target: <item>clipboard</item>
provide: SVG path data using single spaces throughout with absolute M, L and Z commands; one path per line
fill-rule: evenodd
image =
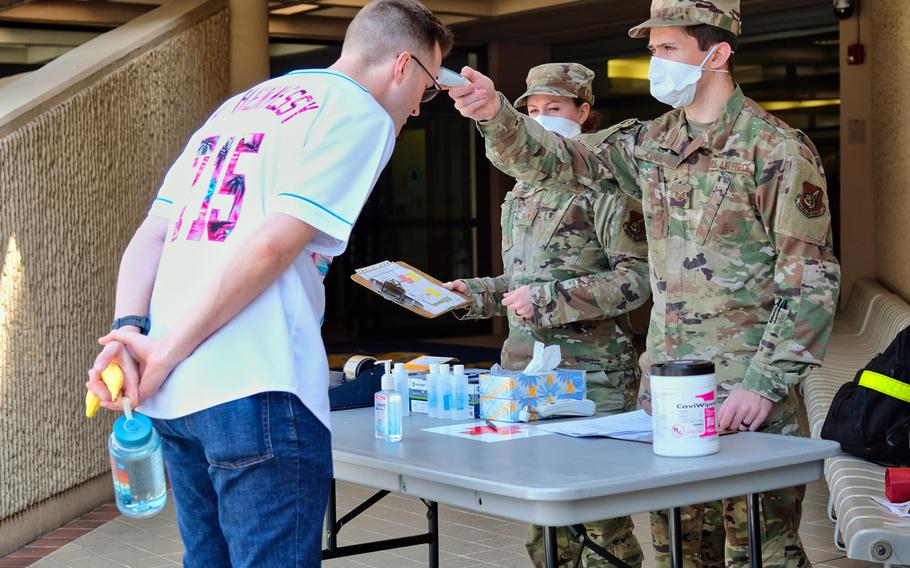
M 442 282 L 402 261 L 384 261 L 379 263 L 359 269 L 351 276 L 352 280 L 391 301 L 423 317 L 431 319 L 469 305 L 472 301 L 464 295 L 444 288 Z

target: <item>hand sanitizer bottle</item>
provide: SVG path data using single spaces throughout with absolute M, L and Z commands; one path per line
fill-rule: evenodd
M 395 389 L 395 379 L 391 372 L 391 361 L 385 361 L 385 372 L 381 380 L 382 390 L 374 395 L 375 438 L 382 441 L 395 442 L 401 441 L 402 436 L 402 409 L 401 397 Z
M 394 367 L 395 389 L 401 397 L 402 403 L 402 416 L 409 416 L 410 399 L 409 390 L 409 376 L 405 368 L 404 363 L 396 363 Z
M 426 382 L 427 398 L 428 416 L 431 418 L 439 418 L 439 403 L 437 395 L 438 391 L 437 385 L 439 370 L 439 364 L 430 364 Z
M 440 364 L 440 373 L 438 383 L 438 397 L 441 402 L 439 411 L 440 417 L 444 419 L 452 419 L 453 397 L 453 393 L 451 379 L 450 368 L 450 364 Z
M 464 371 L 464 365 L 454 365 L 453 374 L 453 389 L 455 401 L 453 418 L 458 419 L 473 419 L 473 414 L 469 403 L 468 378 Z

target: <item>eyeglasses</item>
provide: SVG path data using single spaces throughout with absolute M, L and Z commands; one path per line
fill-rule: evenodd
M 426 88 L 421 98 L 421 103 L 426 103 L 431 100 L 443 90 L 442 88 L 435 78 L 427 69 L 415 55 L 411 54 L 411 58 L 418 64 L 431 79 L 435 86 Z

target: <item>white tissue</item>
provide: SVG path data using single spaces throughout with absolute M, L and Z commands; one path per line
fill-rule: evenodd
M 538 373 L 551 371 L 556 369 L 561 361 L 561 350 L 559 345 L 546 346 L 541 342 L 535 342 L 532 359 L 526 367 L 523 372 L 527 374 L 532 373 Z
M 896 516 L 905 519 L 910 518 L 910 501 L 902 503 L 893 503 L 884 498 L 874 496 L 870 498 L 878 504 Z

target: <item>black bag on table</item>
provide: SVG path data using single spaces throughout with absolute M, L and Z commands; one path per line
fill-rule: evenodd
M 910 466 L 910 326 L 899 333 L 884 351 L 872 359 L 866 367 L 858 372 L 853 381 L 842 385 L 833 399 L 821 432 L 822 438 L 839 442 L 844 452 L 887 466 Z

